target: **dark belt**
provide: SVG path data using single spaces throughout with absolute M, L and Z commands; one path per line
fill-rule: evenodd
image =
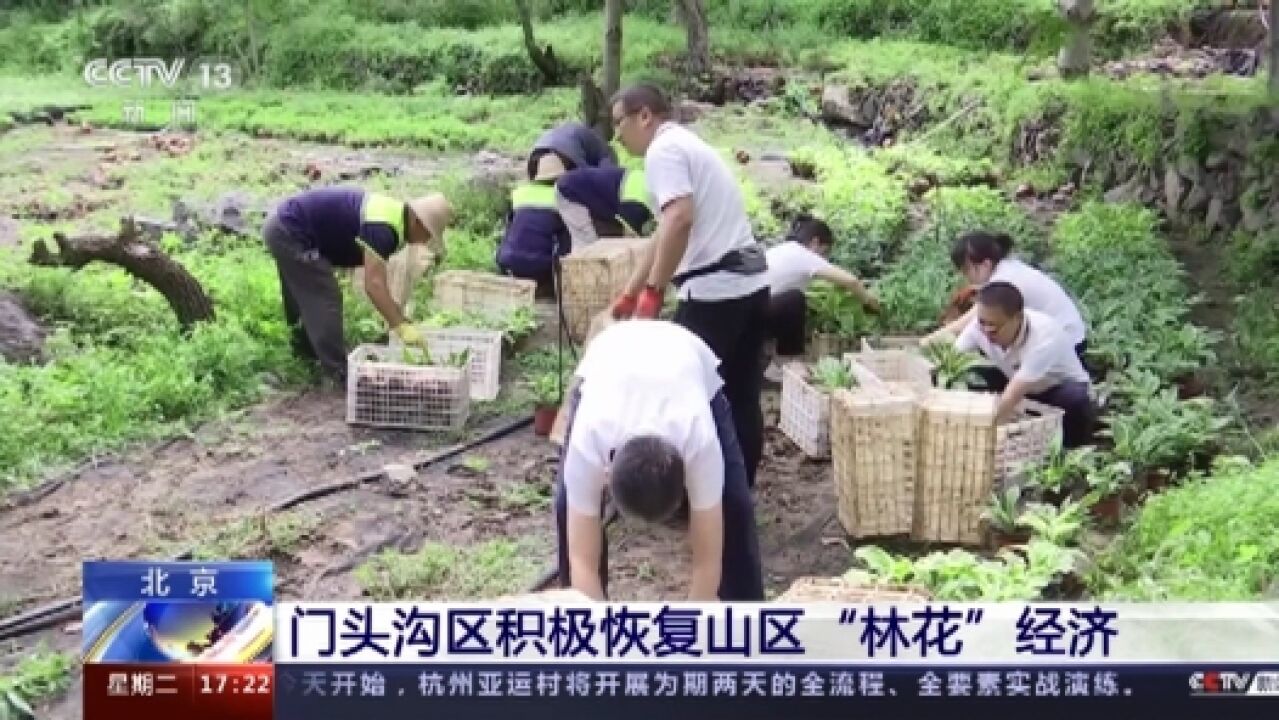
M 767 261 L 763 250 L 757 243 L 750 246 L 733 250 L 724 255 L 716 261 L 702 267 L 676 275 L 672 278 L 672 282 L 678 289 L 690 279 L 718 272 L 729 272 L 740 275 L 753 275 L 762 273 L 767 270 Z

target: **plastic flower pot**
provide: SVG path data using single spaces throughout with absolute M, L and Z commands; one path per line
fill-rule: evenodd
M 1108 524 L 1117 524 L 1121 518 L 1124 506 L 1121 494 L 1113 494 L 1100 499 L 1090 507 L 1090 512 L 1093 517 L 1102 522 Z
M 1148 470 L 1144 473 L 1142 478 L 1144 486 L 1149 493 L 1157 493 L 1162 491 L 1167 488 L 1169 481 L 1169 474 L 1167 470 L 1160 468 L 1153 468 Z
M 1197 374 L 1191 372 L 1176 378 L 1175 382 L 1177 386 L 1179 399 L 1184 400 L 1196 398 L 1204 396 L 1207 391 L 1206 382 Z
M 538 404 L 534 410 L 534 431 L 537 436 L 544 437 L 549 436 L 554 426 L 559 409 L 558 405 L 544 404 Z
M 1031 535 L 1030 531 L 1008 531 L 992 529 L 990 533 L 991 543 L 995 551 L 1012 546 L 1021 545 L 1029 542 Z

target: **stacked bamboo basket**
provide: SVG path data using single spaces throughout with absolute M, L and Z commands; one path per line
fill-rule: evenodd
M 850 536 L 865 537 L 909 534 L 914 540 L 975 545 L 983 541 L 981 513 L 993 489 L 1018 481 L 1024 467 L 1045 457 L 1061 434 L 1061 410 L 1024 400 L 1012 422 L 995 425 L 997 397 L 993 394 L 939 389 L 918 381 L 875 382 L 873 378 L 853 389 L 836 391 L 831 401 L 831 453 L 839 520 Z M 910 351 L 867 351 L 846 357 L 865 367 L 893 368 L 893 354 Z
M 450 270 L 436 276 L 432 284 L 433 301 L 439 308 L 467 312 L 476 312 L 484 314 L 501 314 L 527 307 L 531 308 L 535 303 L 536 283 L 532 280 L 495 275 L 476 271 Z
M 575 250 L 561 259 L 562 275 L 562 299 L 565 323 L 574 342 L 583 342 L 588 335 L 591 323 L 596 315 L 607 308 L 624 289 L 639 260 L 648 240 L 647 238 L 610 238 L 597 241 L 580 250 Z
M 845 577 L 801 577 L 794 581 L 788 589 L 773 601 L 781 603 L 813 603 L 817 602 L 862 603 L 893 602 L 905 603 L 926 602 L 932 599 L 926 589 L 914 586 L 883 584 L 864 584 L 853 581 Z

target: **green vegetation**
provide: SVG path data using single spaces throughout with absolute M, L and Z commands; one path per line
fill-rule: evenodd
M 538 569 L 535 561 L 537 548 L 526 547 L 518 543 L 500 539 L 460 548 L 428 541 L 417 553 L 406 554 L 393 550 L 385 550 L 355 570 L 355 577 L 368 595 L 376 600 L 423 599 L 464 599 L 517 593 L 530 583 Z
M 5 720 L 36 717 L 30 705 L 63 692 L 70 685 L 71 672 L 77 662 L 73 653 L 57 653 L 40 650 L 27 655 L 9 672 L 0 676 L 0 720 Z
M 1274 593 L 1279 576 L 1279 533 L 1274 532 L 1279 519 L 1279 460 L 1271 460 L 1258 467 L 1233 461 L 1220 463 L 1219 470 L 1149 499 L 1124 535 L 1100 559 L 1094 581 L 1098 593 L 1107 599 L 1141 601 L 1231 601 L 1250 600 Z
M 175 253 L 213 296 L 221 311 L 216 321 L 201 324 L 185 337 L 163 298 L 147 286 L 138 287 L 117 268 L 90 267 L 75 273 L 60 269 L 33 270 L 22 262 L 0 263 L 0 284 L 20 290 L 37 313 L 58 325 L 47 346 L 52 361 L 44 366 L 6 366 L 0 374 L 0 400 L 7 409 L 0 417 L 0 485 L 10 485 L 32 479 L 52 463 L 109 450 L 122 443 L 156 437 L 191 427 L 193 423 L 262 398 L 270 386 L 301 381 L 305 373 L 291 355 L 272 264 L 258 248 L 245 246 L 210 254 L 193 248 Z

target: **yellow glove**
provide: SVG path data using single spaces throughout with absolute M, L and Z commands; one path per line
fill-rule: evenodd
M 404 345 L 416 345 L 422 347 L 426 347 L 425 341 L 420 331 L 417 326 L 409 322 L 404 322 L 393 330 L 394 333 Z

